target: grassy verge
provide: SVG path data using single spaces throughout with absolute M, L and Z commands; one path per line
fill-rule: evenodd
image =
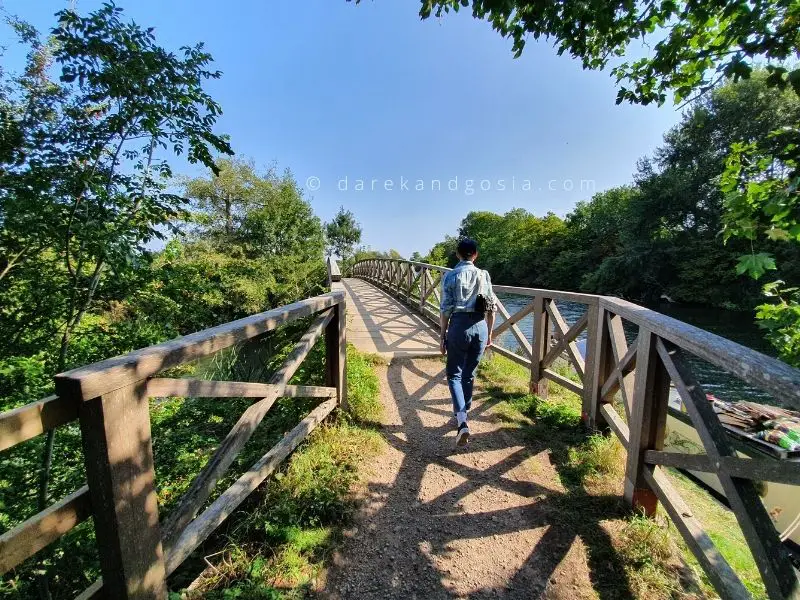
M 374 367 L 381 359 L 360 353 L 351 346 L 348 350 L 348 410 L 337 414 L 333 421 L 318 428 L 275 476 L 263 484 L 225 525 L 225 529 L 200 553 L 209 566 L 203 574 L 174 597 L 219 599 L 238 598 L 278 600 L 305 597 L 316 585 L 318 576 L 338 543 L 354 509 L 351 492 L 358 478 L 357 467 L 366 458 L 380 451 L 384 441 L 372 426 L 380 421 L 382 410 L 378 395 L 379 387 Z
M 626 452 L 615 436 L 586 435 L 580 424 L 581 399 L 576 395 L 549 381 L 547 401 L 528 393 L 529 371 L 507 359 L 495 355 L 481 364 L 480 379 L 494 404 L 492 411 L 506 422 L 523 430 L 531 444 L 549 452 L 565 492 L 553 500 L 560 507 L 555 516 L 566 527 L 576 531 L 588 549 L 589 562 L 605 561 L 604 571 L 617 572 L 617 577 L 603 577 L 598 569 L 592 569 L 594 587 L 601 595 L 658 599 L 716 597 L 715 592 L 674 526 L 661 510 L 656 519 L 648 519 L 630 512 L 621 502 Z M 673 480 L 722 553 L 756 598 L 767 598 L 755 564 L 732 513 L 687 477 L 670 470 Z M 585 525 L 592 522 L 601 524 L 597 527 Z
M 171 589 L 182 589 L 208 568 L 203 584 L 208 597 L 277 597 L 312 580 L 316 569 L 336 540 L 350 510 L 348 495 L 359 461 L 378 449 L 381 441 L 370 425 L 381 419 L 377 377 L 374 372 L 375 359 L 348 348 L 349 412 L 340 412 L 311 436 L 274 480 L 264 484 L 170 580 Z M 253 399 L 169 398 L 151 400 L 150 407 L 159 511 L 163 520 Z M 0 598 L 39 598 L 36 579 L 42 573 L 49 579 L 52 600 L 71 599 L 99 577 L 99 562 L 95 546 L 92 520 L 80 524 L 57 542 L 0 578 Z M 216 354 L 210 359 L 171 370 L 166 376 L 190 375 L 206 379 L 263 382 L 287 356 L 306 323 L 297 323 L 242 346 Z M 39 436 L 0 455 L 0 531 L 6 531 L 36 512 L 36 484 L 43 437 Z M 282 398 L 275 403 L 216 488 L 211 501 L 264 454 L 319 403 L 319 399 Z M 85 480 L 79 428 L 75 424 L 58 429 L 51 498 L 61 498 L 81 486 Z M 322 385 L 324 350 L 321 343 L 314 348 L 292 380 L 295 384 Z

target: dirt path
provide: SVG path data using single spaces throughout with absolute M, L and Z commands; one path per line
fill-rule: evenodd
M 564 492 L 546 449 L 538 449 L 517 430 L 492 415 L 478 395 L 471 416 L 472 440 L 466 448 L 456 450 L 450 402 L 441 361 L 433 359 L 397 359 L 381 372 L 382 398 L 386 410 L 384 433 L 390 447 L 365 468 L 364 503 L 355 523 L 327 575 L 322 596 L 329 599 L 352 598 L 597 598 L 590 576 L 598 567 L 579 536 L 561 523 L 555 526 L 557 502 Z

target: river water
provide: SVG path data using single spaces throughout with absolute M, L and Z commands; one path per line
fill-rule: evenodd
M 690 307 L 672 304 L 662 304 L 651 308 L 657 311 L 724 337 L 765 354 L 774 355 L 774 351 L 764 338 L 762 332 L 755 323 L 752 313 L 700 307 Z M 688 359 L 692 365 L 694 374 L 707 393 L 711 393 L 723 400 L 747 400 L 767 404 L 781 405 L 781 400 L 747 384 L 723 370 L 689 354 Z M 567 323 L 571 325 L 579 319 L 585 311 L 584 305 L 563 301 L 556 301 L 558 308 Z M 511 315 L 531 301 L 530 297 L 506 294 L 500 294 L 500 298 Z M 498 341 L 500 345 L 518 352 L 518 345 L 511 332 L 504 332 Z M 519 323 L 520 328 L 528 339 L 532 339 L 532 316 L 529 315 Z M 636 336 L 637 327 L 626 323 L 625 331 L 630 344 Z M 585 351 L 585 330 L 578 339 L 578 346 L 583 354 Z

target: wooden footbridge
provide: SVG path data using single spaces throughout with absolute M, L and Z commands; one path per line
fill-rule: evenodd
M 0 414 L 0 451 L 76 420 L 80 423 L 88 484 L 0 536 L 0 572 L 6 573 L 88 518 L 93 518 L 102 574 L 79 598 L 167 598 L 167 578 L 332 411 L 346 402 L 346 342 L 390 358 L 437 355 L 439 285 L 446 268 L 404 260 L 374 259 L 358 262 L 343 281 L 335 262 L 329 261 L 330 292 L 56 376 L 56 395 Z M 741 458 L 692 371 L 687 355 L 706 361 L 780 400 L 786 408 L 800 409 L 800 371 L 733 342 L 629 302 L 614 297 L 495 285 L 495 292 L 529 298 L 513 315 L 500 304 L 494 339 L 505 334 L 516 342 L 516 350 L 497 346 L 494 350 L 529 369 L 531 391 L 544 396 L 548 380 L 581 395 L 585 427 L 615 434 L 627 449 L 624 494 L 629 503 L 651 516 L 660 502 L 722 598 L 747 598 L 751 596 L 662 470 L 665 465 L 716 474 L 753 554 L 770 598 L 800 598 L 798 575 L 755 486 L 760 480 L 800 486 L 800 464 L 768 458 Z M 175 508 L 168 515 L 158 515 L 149 410 L 150 397 L 198 397 L 247 397 L 254 398 Z M 209 356 L 304 317 L 312 324 L 274 375 L 265 383 L 218 381 L 170 377 L 166 370 Z M 276 399 L 289 396 L 321 398 L 315 409 L 227 489 L 208 504 L 216 486 Z M 704 447 L 705 454 L 668 453 L 663 449 L 670 385 L 676 389 Z M 325 345 L 324 386 L 293 385 L 290 380 L 318 341 Z M 558 306 L 566 302 L 583 308 L 580 317 L 568 324 Z M 562 376 L 552 367 L 558 359 L 569 362 L 575 377 Z M 579 336 L 585 337 L 585 354 L 578 349 Z M 521 330 L 523 322 L 532 328 L 530 337 Z

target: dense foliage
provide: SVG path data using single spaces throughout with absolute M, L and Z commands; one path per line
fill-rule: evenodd
M 540 218 L 518 208 L 500 216 L 489 212 L 472 212 L 463 219 L 458 235 L 476 238 L 481 245 L 482 261 L 497 282 L 611 294 L 649 303 L 665 296 L 674 301 L 751 310 L 763 300 L 760 284 L 742 272 L 742 257 L 776 255 L 778 274 L 785 282 L 800 282 L 800 247 L 759 235 L 749 239 L 731 237 L 726 243 L 721 234 L 726 220 L 725 195 L 718 183 L 725 173 L 729 147 L 737 140 L 757 140 L 800 119 L 800 101 L 792 91 L 777 93 L 767 85 L 768 72 L 756 71 L 750 79 L 723 84 L 694 104 L 680 124 L 667 133 L 653 156 L 639 161 L 634 184 L 596 194 L 590 201 L 580 202 L 564 220 L 551 213 Z M 795 360 L 798 345 L 788 346 L 777 327 L 792 328 L 794 321 L 773 303 L 758 310 L 763 322 L 770 328 L 770 338 L 789 360 Z M 453 264 L 455 239 L 449 238 L 435 246 L 424 259 L 439 264 Z
M 226 139 L 213 131 L 221 109 L 203 89 L 207 80 L 219 77 L 201 44 L 172 53 L 158 45 L 151 30 L 123 20 L 122 10 L 109 4 L 83 17 L 70 10 L 57 13 L 58 24 L 46 38 L 20 20 L 7 23 L 29 51 L 23 73 L 0 73 L 0 411 L 32 402 L 52 391 L 53 374 L 283 304 L 324 290 L 324 228 L 290 173 L 260 172 L 250 162 L 223 158 L 232 151 Z M 5 531 L 84 484 L 80 432 L 74 424 L 16 446 L 0 455 L 0 529 Z M 223 429 L 237 419 L 243 403 L 233 401 L 220 407 L 171 401 L 154 406 L 153 417 L 160 499 L 167 508 L 208 457 Z M 92 582 L 98 572 L 89 522 L 0 580 L 0 597 L 69 598 Z M 281 435 L 308 405 L 295 403 L 278 414 L 254 451 L 260 456 L 267 441 Z M 173 176 L 170 160 L 180 155 L 208 169 L 209 176 L 179 181 Z M 273 350 L 289 339 L 287 331 L 267 344 Z M 219 375 L 219 364 L 206 367 L 207 372 Z M 166 246 L 156 243 L 172 234 Z
M 120 9 L 107 5 L 84 18 L 69 10 L 58 13 L 59 24 L 46 41 L 24 22 L 11 22 L 22 42 L 31 47 L 25 72 L 19 76 L 3 72 L 4 125 L 14 132 L 0 166 L 0 306 L 0 399 L 4 408 L 31 400 L 47 391 L 52 373 L 272 307 L 318 290 L 322 280 L 323 228 L 290 173 L 260 172 L 247 161 L 212 158 L 217 151 L 231 152 L 226 140 L 211 130 L 221 109 L 202 89 L 203 80 L 220 74 L 207 69 L 212 58 L 197 45 L 174 55 L 157 45 L 151 31 L 122 21 Z M 185 180 L 181 194 L 174 184 L 168 157 L 179 153 L 214 170 L 210 177 Z M 177 234 L 162 251 L 151 251 L 151 243 L 169 232 Z

